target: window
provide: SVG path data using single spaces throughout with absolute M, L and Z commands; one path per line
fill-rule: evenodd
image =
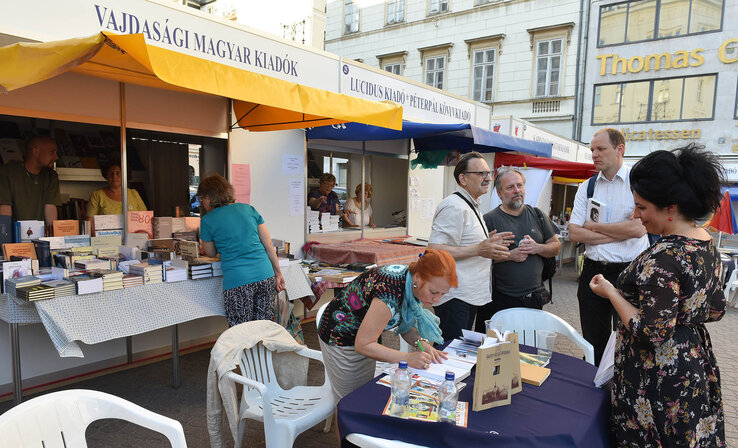
M 425 70 L 425 84 L 441 89 L 444 89 L 444 77 L 446 56 L 427 57 L 424 62 Z
M 391 24 L 400 23 L 404 21 L 404 0 L 387 0 L 386 9 L 386 24 Z
M 359 7 L 355 0 L 344 0 L 344 34 L 354 33 L 359 31 Z
M 383 69 L 388 72 L 392 73 L 396 75 L 402 75 L 401 69 L 403 64 L 399 63 L 388 63 L 383 66 Z
M 702 120 L 713 120 L 717 75 L 696 76 L 601 85 L 595 86 L 594 91 L 592 124 L 602 124 Z
M 448 11 L 448 0 L 430 0 L 429 9 L 429 14 L 436 14 L 446 12 Z
M 472 61 L 473 66 L 472 69 L 473 76 L 472 83 L 472 99 L 476 101 L 485 102 L 489 102 L 493 101 L 494 83 L 494 79 L 495 49 L 481 49 L 473 52 Z
M 624 43 L 637 42 L 674 37 L 720 30 L 722 26 L 724 0 L 631 0 L 623 2 L 600 7 L 600 17 L 598 41 L 599 46 L 604 46 Z
M 535 95 L 536 97 L 549 96 L 558 96 L 559 92 L 562 56 L 563 39 L 555 39 L 551 40 L 543 40 L 537 42 Z

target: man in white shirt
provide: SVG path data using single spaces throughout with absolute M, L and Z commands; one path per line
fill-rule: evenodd
M 629 179 L 630 167 L 623 164 L 625 141 L 623 135 L 615 129 L 607 128 L 595 133 L 591 142 L 593 163 L 600 172 L 596 179 L 592 198 L 603 204 L 599 222 L 588 221 L 587 212 L 588 205 L 587 190 L 592 178 L 581 184 L 576 194 L 569 226 L 569 237 L 571 241 L 585 243 L 586 247 L 584 263 L 579 279 L 578 294 L 581 327 L 584 338 L 593 345 L 595 353 L 595 363 L 599 364 L 612 328 L 611 323 L 615 315 L 612 306 L 608 300 L 599 297 L 590 290 L 589 283 L 596 274 L 601 274 L 615 285 L 620 272 L 648 246 L 646 231 L 640 220 L 633 218 L 634 202 Z
M 458 184 L 457 191 L 440 202 L 434 216 L 428 247 L 448 251 L 455 260 L 457 265 L 458 287 L 450 290 L 435 307 L 435 314 L 440 317 L 440 325 L 444 341 L 460 337 L 463 329 L 469 329 L 473 327 L 478 307 L 491 301 L 490 281 L 491 259 L 502 260 L 507 259 L 509 252 L 507 247 L 513 238 L 512 232 L 506 232 L 489 234 L 479 210 L 479 197 L 487 192 L 491 178 L 491 173 L 488 165 L 481 154 L 477 152 L 470 152 L 461 157 L 454 171 L 454 176 Z

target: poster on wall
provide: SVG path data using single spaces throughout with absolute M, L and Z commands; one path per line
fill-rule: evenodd
M 286 175 L 304 175 L 304 157 L 299 155 L 285 154 L 282 157 L 282 173 Z
M 234 189 L 236 202 L 250 204 L 250 191 L 251 187 L 250 174 L 250 164 L 231 164 L 231 181 Z

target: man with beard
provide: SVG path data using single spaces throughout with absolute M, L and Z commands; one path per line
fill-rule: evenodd
M 440 202 L 434 215 L 428 247 L 447 251 L 456 261 L 458 281 L 458 287 L 451 289 L 434 308 L 436 314 L 440 319 L 440 326 L 444 340 L 450 340 L 462 336 L 462 329 L 469 330 L 473 327 L 478 307 L 489 303 L 491 299 L 490 286 L 490 274 L 491 260 L 501 260 L 507 258 L 508 252 L 507 246 L 512 238 L 512 234 L 508 232 L 489 232 L 483 222 L 479 208 L 479 198 L 487 192 L 491 177 L 489 166 L 479 152 L 470 152 L 460 158 L 454 170 L 454 174 L 458 187 L 454 193 L 445 198 Z
M 50 225 L 57 217 L 57 208 L 61 203 L 58 175 L 53 168 L 55 162 L 58 158 L 56 141 L 47 136 L 37 136 L 32 138 L 26 143 L 23 162 L 0 166 L 0 215 L 6 215 L 11 216 L 13 221 L 24 220 L 34 220 L 45 221 L 46 225 Z
M 542 281 L 543 257 L 553 257 L 560 251 L 561 245 L 550 220 L 540 210 L 525 204 L 525 177 L 518 169 L 511 167 L 503 167 L 498 170 L 495 182 L 495 188 L 502 204 L 484 215 L 484 219 L 488 228 L 501 232 L 513 232 L 514 239 L 507 259 L 495 260 L 492 267 L 493 291 L 491 303 L 480 308 L 475 329 L 486 333 L 484 320 L 491 318 L 496 312 L 513 307 L 542 308 L 547 293 Z

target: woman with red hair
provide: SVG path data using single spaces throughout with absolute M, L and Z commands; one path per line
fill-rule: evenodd
M 441 250 L 428 249 L 417 261 L 408 265 L 387 265 L 366 271 L 344 288 L 326 308 L 319 323 L 319 340 L 326 368 L 336 401 L 373 378 L 376 361 L 396 363 L 405 359 L 409 366 L 418 369 L 427 369 L 432 362 L 440 362 L 447 357 L 445 353 L 435 349 L 432 343 L 442 343 L 441 331 L 438 325 L 439 319 L 423 306 L 431 306 L 440 301 L 441 297 L 458 284 L 455 262 L 449 253 Z M 409 345 L 423 349 L 410 353 L 406 353 L 381 345 L 378 340 L 382 332 L 394 328 Z

